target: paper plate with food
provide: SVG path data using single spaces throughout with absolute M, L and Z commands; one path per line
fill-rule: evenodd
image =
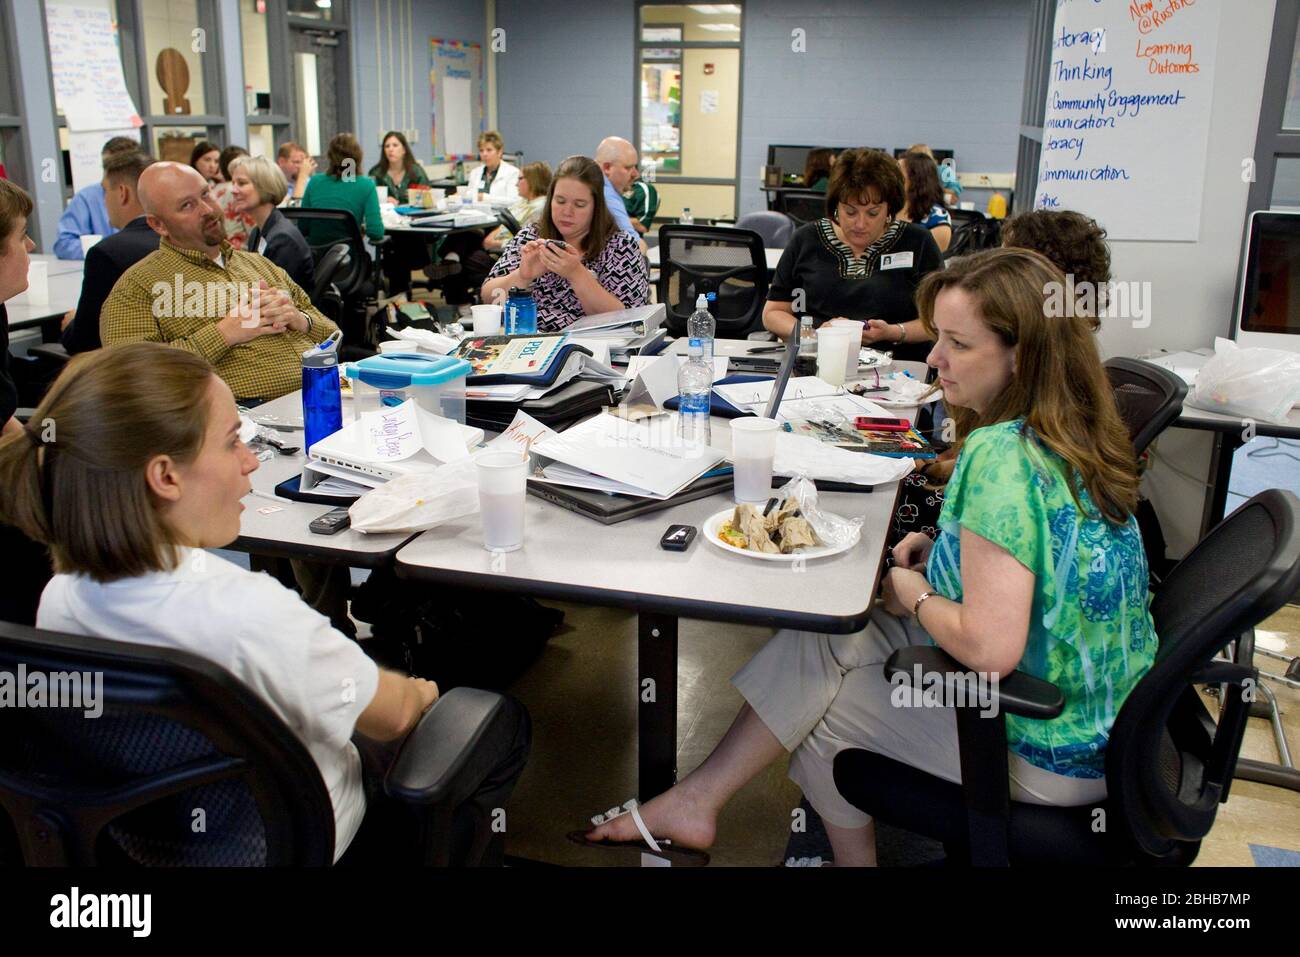
M 796 497 L 784 495 L 769 501 L 766 505 L 740 504 L 711 516 L 704 524 L 705 538 L 721 549 L 764 561 L 790 562 L 826 557 L 842 553 L 853 547 L 859 539 L 855 528 L 850 535 L 840 535 L 838 541 L 829 541 L 819 534 Z

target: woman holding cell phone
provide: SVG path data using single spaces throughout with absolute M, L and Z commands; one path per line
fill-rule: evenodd
M 550 185 L 544 210 L 537 223 L 524 227 L 508 244 L 480 290 L 483 303 L 503 302 L 511 288 L 531 286 L 538 313 L 538 328 L 542 331 L 559 331 L 585 315 L 613 311 L 646 304 L 649 292 L 648 273 L 636 241 L 617 227 L 604 202 L 603 173 L 594 160 L 584 156 L 573 156 L 562 161 Z

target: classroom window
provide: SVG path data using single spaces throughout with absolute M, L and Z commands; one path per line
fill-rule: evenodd
M 709 219 L 734 217 L 737 197 L 742 5 L 738 4 L 640 4 L 637 10 L 636 134 L 645 176 L 654 175 L 660 196 L 660 219 L 674 219 L 688 206 L 695 217 Z
M 216 41 L 200 24 L 198 0 L 142 0 L 144 46 L 148 79 L 148 112 L 153 115 L 203 115 L 208 113 L 202 56 L 216 56 L 218 52 L 210 46 Z
M 1278 0 L 1275 9 L 1271 42 L 1262 95 L 1254 155 L 1243 160 L 1242 177 L 1250 183 L 1247 203 L 1247 212 L 1266 209 L 1300 210 L 1300 0 Z
M 188 164 L 193 147 L 200 141 L 210 138 L 206 127 L 161 127 L 154 130 L 153 154 L 157 159 Z
M 655 54 L 653 58 L 644 55 L 641 67 L 641 126 L 639 147 L 643 164 L 653 164 L 657 172 L 681 172 L 681 50 L 648 50 L 644 54 Z
M 323 20 L 332 20 L 336 18 L 336 13 L 341 14 L 342 0 L 288 0 L 288 11 L 290 15 L 296 17 Z
M 271 76 L 268 33 L 268 17 L 266 0 L 240 0 L 240 17 L 246 111 L 249 116 L 271 113 Z
M 1293 45 L 1287 95 L 1283 120 L 1283 128 L 1290 130 L 1300 129 L 1300 30 L 1298 28 Z

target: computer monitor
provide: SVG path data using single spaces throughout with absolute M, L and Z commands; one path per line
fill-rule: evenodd
M 808 154 L 814 149 L 829 148 L 837 155 L 850 147 L 838 146 L 822 147 L 824 146 L 769 144 L 767 154 L 767 165 L 781 167 L 784 176 L 792 175 L 801 177 L 805 168 Z M 868 147 L 872 149 L 880 149 L 875 147 Z
M 952 159 L 956 156 L 954 150 L 948 149 L 939 149 L 931 148 L 931 153 L 933 153 L 936 163 L 941 164 L 947 159 Z M 908 148 L 899 148 L 894 150 L 893 154 L 896 159 L 901 158 L 905 153 L 909 151 Z
M 1243 253 L 1240 292 L 1233 324 L 1233 337 L 1241 346 L 1262 346 L 1300 352 L 1300 212 L 1261 211 L 1250 214 Z

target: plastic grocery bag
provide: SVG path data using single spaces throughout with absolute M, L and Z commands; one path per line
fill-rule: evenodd
M 804 475 L 817 479 L 865 485 L 878 485 L 901 480 L 915 468 L 911 458 L 897 458 L 851 451 L 824 443 L 810 436 L 777 432 L 773 469 L 774 474 L 784 476 Z
M 364 532 L 377 533 L 427 530 L 443 523 L 476 513 L 479 509 L 477 477 L 472 457 L 448 463 L 430 472 L 401 476 L 365 493 L 349 509 L 352 528 Z
M 803 517 L 807 520 L 821 543 L 832 546 L 852 544 L 859 540 L 863 517 L 846 518 L 820 509 L 817 504 L 818 492 L 813 481 L 801 474 L 780 488 L 775 494 L 783 503 L 791 497 L 797 500 Z
M 1300 397 L 1300 354 L 1260 347 L 1241 348 L 1234 341 L 1218 338 L 1215 344 L 1215 355 L 1199 370 L 1186 404 L 1205 410 L 1284 424 L 1289 413 Z

